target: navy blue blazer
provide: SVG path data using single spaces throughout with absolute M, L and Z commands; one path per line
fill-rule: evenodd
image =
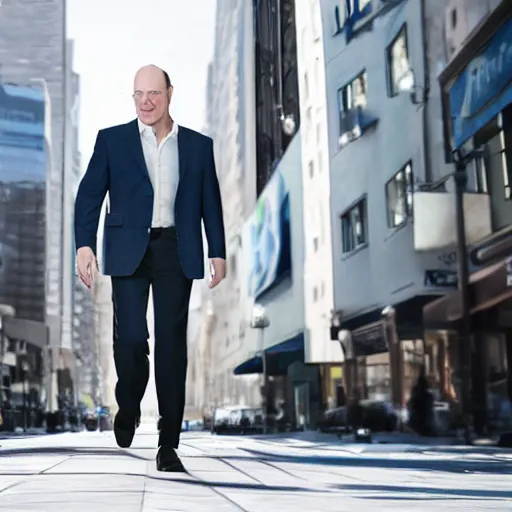
M 148 246 L 153 212 L 154 193 L 144 158 L 137 120 L 99 131 L 93 154 L 85 174 L 80 183 L 75 203 L 74 223 L 76 249 L 87 245 L 96 253 L 97 231 L 102 204 L 108 191 L 110 208 L 105 218 L 103 268 L 104 274 L 112 276 L 127 276 L 133 274 L 139 265 Z M 200 279 L 204 277 L 204 259 L 201 221 L 203 221 L 208 245 L 208 258 L 226 258 L 221 196 L 215 166 L 212 139 L 190 129 L 180 126 L 178 133 L 179 167 L 179 182 L 175 204 L 175 222 L 178 244 L 178 252 L 183 272 L 190 279 Z

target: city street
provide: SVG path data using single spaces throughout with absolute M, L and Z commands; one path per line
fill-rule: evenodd
M 200 511 L 254 511 L 271 510 L 344 511 L 367 510 L 403 511 L 466 510 L 512 510 L 512 452 L 490 448 L 464 448 L 390 444 L 356 445 L 302 438 L 270 438 L 214 437 L 204 432 L 184 434 L 180 452 L 190 475 L 171 475 L 157 472 L 155 468 L 155 425 L 142 424 L 130 450 L 117 449 L 111 432 L 100 432 L 0 439 L 0 511 L 74 512 L 87 511 L 101 512 Z

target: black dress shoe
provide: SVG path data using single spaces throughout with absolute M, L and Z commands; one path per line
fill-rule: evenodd
M 156 459 L 157 469 L 159 471 L 166 472 L 185 473 L 187 472 L 183 465 L 174 448 L 164 445 L 159 448 Z
M 122 448 L 126 448 L 130 447 L 134 437 L 135 431 L 140 421 L 138 417 L 131 417 L 119 411 L 116 415 L 114 422 L 114 432 L 116 440 L 118 446 Z

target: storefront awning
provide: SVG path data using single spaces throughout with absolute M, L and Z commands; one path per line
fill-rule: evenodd
M 512 297 L 512 286 L 508 286 L 507 279 L 507 260 L 503 260 L 472 274 L 469 279 L 470 291 L 470 310 L 472 314 L 488 309 Z M 423 317 L 425 328 L 438 329 L 447 328 L 452 324 L 458 321 L 462 318 L 462 308 L 461 299 L 459 291 L 455 291 L 426 305 L 423 309 Z
M 262 373 L 262 358 L 259 356 L 255 356 L 245 361 L 239 365 L 234 369 L 234 375 L 244 375 L 257 374 Z
M 299 361 L 304 362 L 304 335 L 301 333 L 292 338 L 270 347 L 265 350 L 266 360 L 266 370 L 268 375 L 272 376 L 281 375 L 285 375 L 290 364 Z M 250 358 L 242 363 L 234 369 L 234 375 L 245 375 L 263 373 L 262 357 L 258 355 Z

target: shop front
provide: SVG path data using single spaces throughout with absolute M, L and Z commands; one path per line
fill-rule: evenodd
M 471 273 L 465 287 L 459 274 L 459 289 L 424 306 L 423 314 L 430 365 L 431 384 L 444 399 L 458 406 L 463 398 L 464 392 L 468 393 L 473 426 L 477 434 L 510 429 L 512 390 L 512 261 L 512 98 L 512 3 L 504 0 L 469 36 L 464 46 L 440 75 L 443 103 L 445 142 L 447 160 L 452 162 L 451 155 L 474 154 L 482 164 L 479 176 L 482 191 L 490 196 L 493 234 L 471 247 L 469 260 L 478 269 Z M 460 335 L 466 325 L 470 334 L 467 339 Z
M 331 339 L 341 342 L 345 355 L 344 374 L 345 387 L 348 401 L 365 400 L 376 402 L 388 402 L 398 411 L 406 407 L 412 390 L 424 365 L 424 347 L 422 315 L 423 307 L 439 297 L 438 295 L 421 295 L 385 308 L 380 308 L 357 317 L 341 321 L 340 326 L 331 332 Z

